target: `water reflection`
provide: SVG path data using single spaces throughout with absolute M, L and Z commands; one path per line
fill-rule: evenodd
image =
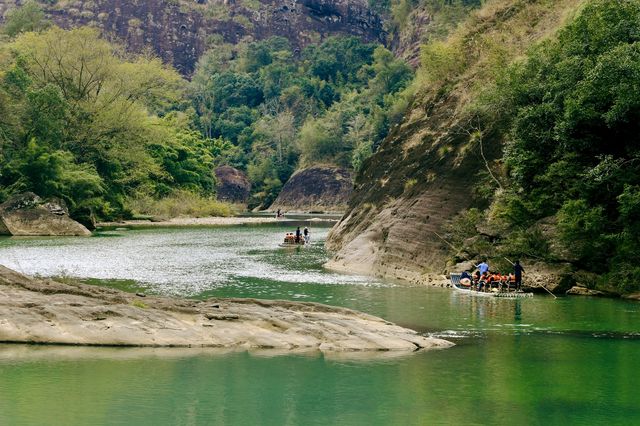
M 274 357 L 235 351 L 216 354 L 198 351 L 134 350 L 88 349 L 79 357 L 69 348 L 47 354 L 51 349 L 45 348 L 37 355 L 16 362 L 0 357 L 0 424 L 84 425 L 89 424 L 292 424 L 389 425 L 456 424 L 554 424 L 560 419 L 567 424 L 637 424 L 640 420 L 634 371 L 640 361 L 640 342 L 570 338 L 566 336 L 527 336 L 490 334 L 481 339 L 472 338 L 450 350 L 429 352 L 398 358 L 361 361 L 321 355 L 317 353 Z

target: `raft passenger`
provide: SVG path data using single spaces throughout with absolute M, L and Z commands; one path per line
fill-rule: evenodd
M 467 271 L 463 271 L 460 277 L 460 284 L 466 287 L 470 287 L 472 283 L 472 277 Z

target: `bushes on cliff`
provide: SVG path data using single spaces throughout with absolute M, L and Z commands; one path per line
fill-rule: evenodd
M 538 46 L 528 54 L 526 60 L 514 66 L 500 89 L 509 96 L 507 105 L 511 120 L 509 139 L 505 149 L 505 161 L 513 191 L 528 213 L 527 221 L 531 223 L 543 217 L 554 215 L 558 217 L 559 238 L 578 260 L 578 266 L 598 272 L 610 271 L 620 287 L 627 290 L 640 287 L 620 271 L 628 271 L 640 262 L 640 242 L 637 238 L 637 226 L 638 186 L 640 182 L 640 93 L 636 88 L 640 79 L 640 3 L 628 0 L 590 0 L 576 18 L 553 39 Z
M 21 7 L 11 9 L 6 13 L 4 26 L 1 31 L 11 37 L 13 37 L 23 32 L 36 31 L 47 28 L 50 24 L 46 18 L 43 10 L 37 2 L 33 0 L 27 0 Z

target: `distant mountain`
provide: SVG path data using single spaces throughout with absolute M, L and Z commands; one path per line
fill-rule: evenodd
M 64 28 L 82 25 L 94 26 L 103 29 L 105 34 L 125 41 L 127 46 L 135 51 L 141 51 L 149 46 L 161 57 L 172 64 L 184 75 L 191 75 L 199 57 L 208 47 L 210 43 L 221 38 L 226 42 L 235 43 L 241 40 L 259 40 L 274 36 L 283 36 L 289 39 L 294 47 L 299 50 L 308 44 L 317 42 L 331 35 L 357 35 L 368 41 L 385 41 L 382 18 L 369 8 L 366 0 L 289 0 L 285 1 L 265 0 L 165 0 L 128 1 L 118 0 L 71 1 L 40 1 L 51 21 Z M 10 8 L 23 3 L 22 0 L 0 0 L 0 17 Z

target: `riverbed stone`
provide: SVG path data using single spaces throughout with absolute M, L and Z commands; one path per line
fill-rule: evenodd
M 370 315 L 347 309 L 314 303 L 249 299 L 211 299 L 200 301 L 150 296 L 142 297 L 110 288 L 75 283 L 69 284 L 48 280 L 32 278 L 0 266 L 0 342 L 79 345 L 208 347 L 254 349 L 341 351 L 414 351 L 423 349 L 446 348 L 454 345 L 445 340 L 423 336 L 415 332 Z
M 574 286 L 565 292 L 568 295 L 591 296 L 603 296 L 607 295 L 605 293 L 601 291 L 579 286 Z

